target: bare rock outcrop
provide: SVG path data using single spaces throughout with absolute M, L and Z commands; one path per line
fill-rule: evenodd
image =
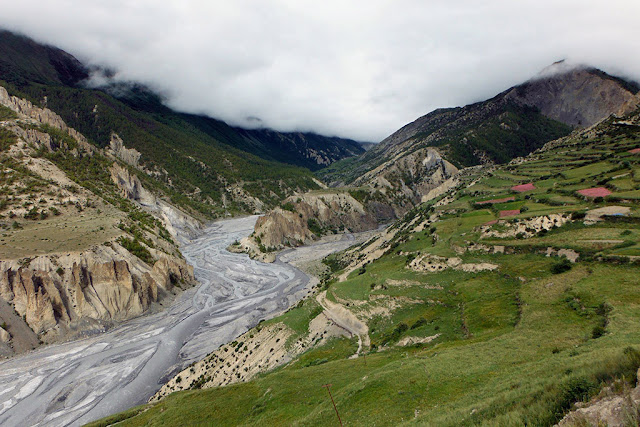
M 366 209 L 364 205 L 347 192 L 335 191 L 318 191 L 290 197 L 283 204 L 290 209 L 276 208 L 257 220 L 253 234 L 241 241 L 238 249 L 248 252 L 251 256 L 268 262 L 276 258 L 264 255 L 288 246 L 298 246 L 308 243 L 324 234 L 329 234 L 344 231 L 357 232 L 370 230 L 378 227 L 378 219 Z
M 121 196 L 135 202 L 148 212 L 150 212 L 162 222 L 164 227 L 168 230 L 172 237 L 180 241 L 184 238 L 188 239 L 198 234 L 202 224 L 191 216 L 181 210 L 157 197 L 143 186 L 138 177 L 130 172 L 127 168 L 114 163 L 110 170 L 112 180 L 120 190 Z
M 3 328 L 0 328 L 0 342 L 4 343 L 8 343 L 10 341 L 11 337 L 9 333 Z
M 126 168 L 114 163 L 110 169 L 112 181 L 117 185 L 121 192 L 121 196 L 123 197 L 137 202 L 144 206 L 155 206 L 156 202 L 156 197 L 150 192 L 144 188 L 139 179 L 135 174 L 131 174 Z
M 563 427 L 594 426 L 602 426 L 619 427 L 637 425 L 640 423 L 640 384 L 637 384 L 635 388 L 630 389 L 628 385 L 619 383 L 610 386 L 604 387 L 599 394 L 588 402 L 579 402 L 575 404 L 577 408 L 566 415 L 557 425 Z M 620 391 L 615 391 L 616 387 L 623 389 Z
M 47 149 L 47 151 L 52 152 L 59 148 L 59 147 L 49 134 L 44 132 L 41 132 L 35 129 L 25 129 L 19 126 L 11 126 L 10 129 L 13 132 L 21 139 L 26 143 L 35 147 L 43 147 Z
M 404 151 L 395 154 L 387 159 L 377 167 L 367 172 L 353 182 L 356 187 L 366 185 L 377 189 L 390 200 L 396 201 L 395 205 L 398 217 L 402 215 L 415 204 L 420 203 L 433 190 L 456 175 L 458 170 L 455 166 L 443 158 L 436 149 L 429 147 L 408 152 Z M 402 205 L 402 201 L 407 201 L 406 205 Z
M 141 158 L 141 153 L 134 149 L 133 148 L 129 149 L 124 146 L 124 143 L 120 136 L 115 133 L 112 133 L 109 147 L 108 152 L 117 158 L 121 160 L 127 164 L 134 167 L 138 167 L 140 156 Z
M 497 269 L 499 266 L 495 264 L 487 263 L 464 263 L 462 259 L 458 257 L 454 257 L 448 258 L 430 254 L 425 254 L 417 257 L 411 261 L 407 267 L 412 270 L 420 272 L 439 272 L 450 268 L 456 270 L 467 272 L 491 271 Z
M 534 217 L 526 219 L 510 221 L 500 221 L 505 226 L 500 230 L 494 230 L 491 225 L 485 225 L 478 227 L 482 233 L 482 238 L 488 238 L 492 237 L 499 238 L 510 238 L 520 235 L 526 238 L 531 237 L 543 230 L 547 231 L 556 227 L 560 227 L 566 223 L 571 221 L 570 215 L 566 214 L 552 214 L 544 216 Z

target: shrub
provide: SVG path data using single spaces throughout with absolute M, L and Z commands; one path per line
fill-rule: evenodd
M 290 202 L 287 202 L 283 204 L 282 203 L 281 207 L 284 211 L 285 210 L 293 212 L 295 211 L 294 205 Z
M 24 214 L 24 218 L 27 219 L 33 220 L 37 219 L 40 213 L 38 210 L 38 208 L 34 206 L 34 207 L 30 209 L 27 213 Z
M 320 365 L 328 362 L 328 359 L 326 358 L 322 358 L 318 359 L 315 359 L 308 362 L 303 366 L 306 367 L 307 367 Z
M 596 325 L 592 330 L 592 338 L 595 339 L 596 339 L 604 335 L 606 331 L 606 330 L 603 326 L 599 325 Z
M 565 259 L 562 260 L 556 263 L 551 266 L 551 272 L 554 274 L 560 274 L 565 272 L 571 270 L 572 266 L 571 262 L 565 258 Z
M 419 318 L 411 327 L 411 329 L 415 329 L 427 324 L 428 324 L 428 321 L 424 318 Z
M 132 239 L 124 237 L 120 237 L 117 241 L 118 243 L 134 255 L 141 259 L 143 261 L 149 264 L 153 264 L 154 259 L 148 249 L 137 240 L 136 238 Z
M 406 324 L 401 322 L 396 326 L 392 332 L 386 335 L 385 336 L 382 341 L 381 345 L 386 345 L 387 343 L 395 341 L 399 339 L 402 335 L 405 332 L 409 329 L 407 325 Z
M 308 218 L 307 223 L 308 227 L 311 232 L 318 236 L 323 234 L 323 230 L 321 224 L 314 218 Z
M 595 313 L 599 316 L 607 317 L 606 316 L 613 310 L 612 306 L 605 302 L 599 304 L 595 311 Z
M 584 219 L 586 216 L 586 212 L 573 212 L 571 215 L 571 219 L 574 220 Z
M 396 332 L 399 334 L 401 334 L 407 331 L 408 330 L 408 326 L 404 323 L 403 324 L 402 322 L 398 324 L 395 329 L 394 332 Z
M 412 253 L 410 254 L 408 254 L 406 258 L 405 265 L 409 266 L 408 265 L 416 258 L 416 255 Z

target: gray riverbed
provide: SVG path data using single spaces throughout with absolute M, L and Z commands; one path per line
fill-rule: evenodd
M 80 425 L 143 403 L 158 390 L 163 383 L 188 364 L 203 357 L 222 344 L 228 342 L 254 325 L 261 319 L 272 317 L 300 299 L 308 292 L 309 278 L 298 269 L 282 262 L 266 264 L 250 260 L 246 255 L 229 253 L 225 248 L 234 241 L 248 235 L 252 230 L 257 217 L 249 217 L 218 222 L 207 228 L 201 235 L 180 248 L 192 266 L 200 285 L 183 293 L 164 311 L 130 320 L 104 334 L 82 340 L 48 346 L 0 363 L 0 426 L 63 425 Z

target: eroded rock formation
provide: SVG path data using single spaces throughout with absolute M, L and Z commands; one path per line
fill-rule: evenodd
M 40 108 L 34 105 L 30 101 L 14 96 L 10 96 L 5 88 L 0 86 L 0 104 L 5 106 L 16 112 L 25 116 L 35 121 L 40 124 L 45 124 L 62 131 L 66 133 L 74 139 L 82 149 L 88 152 L 93 152 L 98 149 L 90 144 L 84 136 L 74 129 L 68 126 L 60 116 L 47 108 Z
M 347 192 L 328 190 L 290 197 L 283 205 L 290 209 L 276 208 L 257 220 L 254 232 L 251 236 L 242 240 L 239 246 L 253 257 L 269 262 L 274 260 L 273 252 L 288 246 L 300 246 L 324 234 L 329 234 L 344 231 L 357 232 L 369 230 L 377 227 L 379 219 L 360 202 Z M 392 210 L 387 206 L 386 214 L 393 216 Z
M 120 136 L 115 133 L 112 133 L 109 148 L 109 152 L 113 155 L 121 160 L 127 164 L 134 167 L 138 167 L 139 160 L 141 156 L 141 153 L 134 149 L 129 149 L 124 146 L 124 143 Z
M 27 260 L 0 261 L 0 297 L 11 304 L 33 331 L 46 339 L 53 340 L 80 320 L 109 321 L 122 320 L 140 315 L 153 304 L 169 294 L 174 287 L 194 283 L 193 270 L 184 260 L 156 252 L 158 259 L 153 265 L 147 264 L 116 243 L 105 246 L 97 246 L 86 251 L 61 255 L 46 255 Z

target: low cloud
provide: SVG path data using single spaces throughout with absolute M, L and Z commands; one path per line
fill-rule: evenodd
M 624 0 L 600 1 L 431 1 L 387 0 L 349 1 L 213 1 L 121 0 L 44 2 L 40 0 L 24 0 L 3 5 L 0 26 L 60 47 L 86 62 L 114 70 L 115 80 L 138 81 L 162 92 L 169 106 L 183 111 L 210 115 L 234 125 L 250 127 L 265 126 L 284 131 L 302 130 L 377 142 L 403 125 L 436 108 L 462 105 L 489 97 L 536 74 L 554 61 L 567 58 L 575 63 L 586 63 L 625 77 L 640 80 L 640 24 L 640 2 Z

